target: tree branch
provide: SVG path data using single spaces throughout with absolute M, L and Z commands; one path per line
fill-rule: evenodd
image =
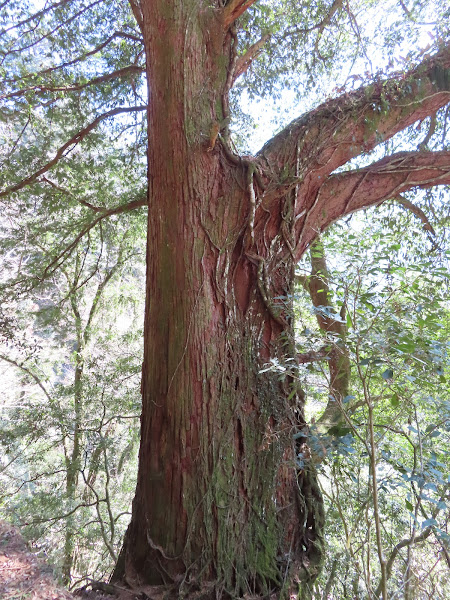
M 308 352 L 304 353 L 296 353 L 296 359 L 299 364 L 307 364 L 318 361 L 323 360 L 328 358 L 330 350 L 329 346 L 325 346 L 316 351 L 312 350 Z
M 142 39 L 134 35 L 118 31 L 120 32 L 115 32 L 102 43 L 91 50 L 77 57 L 70 61 L 68 61 L 56 66 L 48 68 L 38 72 L 33 72 L 16 78 L 4 80 L 4 83 L 16 83 L 23 80 L 46 75 L 56 70 L 63 69 L 85 60 L 89 57 L 95 55 L 108 45 L 112 41 L 117 38 L 122 39 L 128 39 L 132 41 L 137 41 L 143 43 Z
M 72 0 L 61 0 L 61 1 L 47 6 L 41 10 L 22 20 L 7 28 L 0 31 L 0 37 L 12 30 L 22 26 L 30 22 L 31 21 L 39 19 L 43 16 L 50 11 L 62 6 L 66 4 Z
M 147 198 L 141 198 L 110 209 L 106 209 L 90 223 L 83 228 L 71 243 L 64 248 L 51 262 L 44 270 L 42 275 L 39 279 L 41 280 L 50 275 L 67 259 L 83 237 L 100 222 L 104 219 L 114 215 L 121 214 L 143 206 L 147 206 L 148 202 Z
M 77 145 L 94 129 L 104 120 L 119 114 L 127 113 L 146 110 L 148 106 L 144 105 L 143 106 L 123 107 L 118 107 L 100 115 L 95 119 L 90 124 L 70 138 L 67 142 L 60 147 L 52 159 L 46 163 L 39 169 L 17 183 L 8 187 L 0 192 L 0 199 L 33 183 L 42 175 L 51 169 L 67 152 L 71 150 Z
M 388 580 L 392 574 L 392 570 L 396 557 L 401 549 L 410 545 L 411 544 L 417 544 L 426 540 L 433 532 L 433 526 L 428 526 L 420 534 L 409 538 L 405 538 L 399 542 L 394 547 L 386 564 L 386 579 Z M 381 583 L 380 581 L 375 592 L 375 597 L 378 598 L 381 592 Z M 444 491 L 440 498 L 441 502 L 445 498 L 445 494 L 449 487 L 448 484 L 444 487 Z M 435 518 L 439 509 L 437 508 L 432 511 L 432 518 Z
M 401 152 L 385 158 L 365 168 L 329 176 L 317 193 L 311 207 L 297 224 L 298 242 L 295 255 L 299 257 L 318 235 L 318 234 L 339 218 L 361 209 L 378 204 L 413 188 L 426 188 L 438 185 L 450 184 L 450 152 L 442 151 L 425 153 L 413 152 Z
M 433 56 L 426 59 L 414 69 L 403 75 L 399 74 L 387 80 L 379 80 L 357 90 L 329 101 L 291 123 L 282 131 L 267 142 L 257 155 L 261 162 L 270 165 L 272 183 L 287 186 L 292 185 L 293 177 L 282 176 L 290 165 L 296 165 L 296 157 L 300 152 L 302 185 L 307 194 L 318 189 L 327 176 L 354 157 L 371 150 L 408 126 L 433 114 L 450 101 L 450 44 Z
M 134 16 L 139 27 L 142 33 L 143 31 L 143 14 L 138 0 L 129 0 L 129 3 Z
M 398 194 L 394 199 L 394 200 L 405 208 L 410 211 L 423 222 L 424 226 L 423 228 L 427 231 L 431 233 L 435 236 L 436 235 L 435 231 L 424 212 L 418 207 L 406 198 Z
M 50 403 L 52 403 L 52 398 L 46 389 L 40 378 L 34 374 L 31 370 L 24 366 L 24 364 L 17 361 L 6 356 L 7 355 L 0 354 L 0 360 L 3 360 L 8 363 L 16 367 L 24 372 L 32 378 L 42 391 Z
M 103 0 L 96 0 L 88 5 L 84 7 L 69 18 L 65 21 L 57 23 L 59 24 L 51 30 L 29 44 L 18 48 L 12 48 L 6 51 L 7 52 L 0 51 L 0 54 L 4 57 L 11 54 L 17 54 L 24 51 L 29 49 L 35 46 L 44 40 L 50 37 L 55 34 L 58 30 L 67 25 L 83 14 L 90 9 L 99 4 L 103 2 Z M 19 41 L 22 36 L 18 36 Z M 70 0 L 67 0 L 68 3 Z
M 237 78 L 247 71 L 251 65 L 253 61 L 260 53 L 264 45 L 270 38 L 271 34 L 267 33 L 259 40 L 249 47 L 245 53 L 241 56 L 237 58 L 233 74 L 232 85 L 233 85 Z
M 226 29 L 258 0 L 230 0 L 225 7 L 223 12 L 224 20 L 224 28 Z
M 33 92 L 35 94 L 39 94 L 49 92 L 67 92 L 78 91 L 90 86 L 95 85 L 118 78 L 145 72 L 145 68 L 134 65 L 130 65 L 118 70 L 95 78 L 83 83 L 76 83 L 71 86 L 56 86 L 38 85 L 32 86 L 11 92 L 0 96 L 0 100 L 22 96 L 29 92 Z
M 308 291 L 312 302 L 316 310 L 316 318 L 320 329 L 328 343 L 328 352 L 329 390 L 327 406 L 318 423 L 329 426 L 338 423 L 342 417 L 341 410 L 341 402 L 348 395 L 351 370 L 351 366 L 345 339 L 347 332 L 346 322 L 332 304 L 329 276 L 324 245 L 319 236 L 315 241 L 310 250 L 311 273 L 308 284 Z

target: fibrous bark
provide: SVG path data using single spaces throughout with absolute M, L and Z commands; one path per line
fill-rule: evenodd
M 432 78 L 436 69 L 449 69 L 448 50 L 409 75 L 409 86 L 378 83 L 370 90 L 363 90 L 331 102 L 297 120 L 267 144 L 256 157 L 238 157 L 227 144 L 228 93 L 236 61 L 232 23 L 252 2 L 144 1 L 131 3 L 142 30 L 146 52 L 149 100 L 148 121 L 149 207 L 147 259 L 147 296 L 142 387 L 143 405 L 138 479 L 132 519 L 114 576 L 132 585 L 166 585 L 172 598 L 204 591 L 204 598 L 235 598 L 254 593 L 282 598 L 296 592 L 305 595 L 319 569 L 323 551 L 323 506 L 313 468 L 299 467 L 297 445 L 305 429 L 301 394 L 291 378 L 262 366 L 294 356 L 291 298 L 295 263 L 321 230 L 338 217 L 415 186 L 449 181 L 450 168 L 445 154 L 409 155 L 378 163 L 365 170 L 332 176 L 336 168 L 449 101 L 449 91 Z

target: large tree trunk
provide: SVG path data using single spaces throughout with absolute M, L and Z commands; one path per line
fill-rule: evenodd
M 321 559 L 322 505 L 314 474 L 296 469 L 296 435 L 304 426 L 302 408 L 289 377 L 280 379 L 279 372 L 259 372 L 272 357 L 282 360 L 292 351 L 292 322 L 286 302 L 269 300 L 289 294 L 293 278 L 293 257 L 279 261 L 281 214 L 276 222 L 268 218 L 260 246 L 254 243 L 252 216 L 254 203 L 248 184 L 251 167 L 245 161 L 233 160 L 211 133 L 226 116 L 226 91 L 232 40 L 212 7 L 199 12 L 198 1 L 171 3 L 162 0 L 142 3 L 149 87 L 149 207 L 147 269 L 147 299 L 142 390 L 143 406 L 138 479 L 133 514 L 114 578 L 125 577 L 129 583 L 167 584 L 211 586 L 213 597 L 240 597 L 251 591 L 265 594 L 273 590 L 289 590 L 299 577 L 313 579 Z
M 236 57 L 233 23 L 255 0 L 129 0 L 144 36 L 149 94 L 148 122 L 149 206 L 146 304 L 142 390 L 143 407 L 138 479 L 132 517 L 113 579 L 123 579 L 131 585 L 167 585 L 173 598 L 202 590 L 205 598 L 238 598 L 250 593 L 286 597 L 294 591 L 306 596 L 321 564 L 323 508 L 314 470 L 301 470 L 297 455 L 306 456 L 302 394 L 295 387 L 295 372 L 262 369 L 270 361 L 280 364 L 294 355 L 292 312 L 289 303 L 295 262 L 329 223 L 344 215 L 379 202 L 412 187 L 449 182 L 448 153 L 399 153 L 362 169 L 332 174 L 342 165 L 447 103 L 446 80 L 450 57 L 445 49 L 401 81 L 381 82 L 328 102 L 293 122 L 265 145 L 257 156 L 243 159 L 233 153 L 227 136 L 228 91 L 246 59 Z

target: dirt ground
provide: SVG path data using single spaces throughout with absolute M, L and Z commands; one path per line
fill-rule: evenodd
M 0 521 L 0 600 L 99 600 L 112 599 L 112 596 L 90 591 L 79 595 L 71 594 L 56 582 L 51 568 L 28 549 L 25 541 L 18 530 L 7 523 Z
M 18 529 L 5 522 L 0 520 L 0 600 L 172 600 L 181 598 L 176 590 L 161 586 L 141 586 L 132 590 L 117 586 L 110 586 L 96 582 L 100 586 L 111 588 L 111 594 L 96 590 L 81 590 L 71 593 L 58 584 L 54 576 L 52 568 L 30 551 L 24 539 Z M 205 588 L 189 595 L 192 600 L 208 597 L 216 597 L 212 590 Z M 245 596 L 245 600 L 252 600 L 251 596 Z M 276 600 L 274 595 L 270 600 Z

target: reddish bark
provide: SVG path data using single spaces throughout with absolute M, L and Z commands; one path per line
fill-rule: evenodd
M 292 381 L 260 368 L 271 359 L 282 361 L 295 352 L 289 298 L 292 289 L 295 261 L 322 228 L 344 213 L 378 201 L 409 185 L 427 185 L 438 167 L 443 182 L 449 169 L 438 158 L 413 181 L 404 174 L 386 172 L 386 163 L 358 173 L 330 176 L 332 171 L 356 155 L 377 145 L 377 130 L 386 138 L 444 104 L 450 96 L 429 78 L 438 61 L 448 68 L 448 51 L 410 75 L 410 93 L 400 81 L 385 115 L 373 109 L 384 101 L 382 84 L 331 102 L 291 124 L 250 160 L 235 156 L 227 145 L 227 132 L 217 133 L 228 115 L 227 95 L 233 76 L 233 38 L 228 26 L 253 2 L 216 2 L 144 0 L 132 6 L 142 30 L 146 50 L 149 100 L 148 117 L 149 204 L 146 307 L 142 390 L 143 404 L 138 480 L 131 522 L 114 576 L 132 584 L 167 584 L 174 598 L 203 588 L 213 597 L 240 597 L 248 593 L 286 595 L 311 582 L 318 572 L 322 551 L 323 510 L 314 471 L 296 467 L 296 434 L 305 427 L 301 393 L 293 394 Z M 381 193 L 372 192 L 365 201 L 353 200 L 352 189 L 367 177 Z M 411 168 L 423 163 L 415 156 L 405 163 Z M 376 115 L 370 125 L 367 115 Z

